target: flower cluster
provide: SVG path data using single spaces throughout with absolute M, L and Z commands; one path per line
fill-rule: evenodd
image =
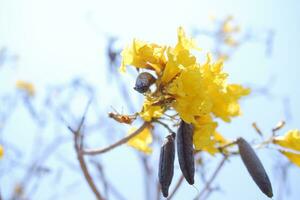
M 132 44 L 123 50 L 121 54 L 123 59 L 121 67 L 121 71 L 125 72 L 128 65 L 133 66 L 138 69 L 147 70 L 156 76 L 155 89 L 152 91 L 148 90 L 145 94 L 145 100 L 141 111 L 139 114 L 142 119 L 149 122 L 159 118 L 169 110 L 175 110 L 179 117 L 187 123 L 191 123 L 195 128 L 193 138 L 194 145 L 196 150 L 204 150 L 212 154 L 217 151 L 216 146 L 226 142 L 222 135 L 216 132 L 217 124 L 214 118 L 219 118 L 226 122 L 230 122 L 232 118 L 241 114 L 239 102 L 240 98 L 249 94 L 250 90 L 237 84 L 227 84 L 228 73 L 223 72 L 223 65 L 222 60 L 213 62 L 211 56 L 207 55 L 206 61 L 202 64 L 197 62 L 196 58 L 191 52 L 200 50 L 193 39 L 187 37 L 182 27 L 178 31 L 178 41 L 175 47 L 161 45 L 134 40 Z

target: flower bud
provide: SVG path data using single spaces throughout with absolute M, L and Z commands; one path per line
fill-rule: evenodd
M 148 91 L 150 86 L 156 81 L 155 77 L 151 74 L 147 72 L 143 72 L 139 74 L 136 80 L 136 81 L 134 89 L 140 93 L 144 93 Z

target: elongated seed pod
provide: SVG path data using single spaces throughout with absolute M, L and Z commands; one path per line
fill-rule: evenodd
M 193 133 L 194 129 L 192 125 L 187 123 L 182 120 L 178 129 L 177 134 L 177 149 L 178 157 L 180 168 L 184 176 L 188 183 L 192 185 L 194 184 L 195 164 L 194 159 L 193 138 Z
M 145 93 L 149 88 L 156 80 L 154 76 L 147 72 L 143 72 L 139 74 L 136 80 L 136 81 L 134 89 L 140 93 Z
M 160 155 L 159 164 L 159 168 L 158 172 L 159 180 L 161 187 L 162 193 L 164 197 L 168 197 L 168 191 L 173 177 L 174 171 L 175 148 L 175 144 L 174 140 L 175 134 L 173 134 L 167 136 L 161 148 Z
M 239 152 L 243 162 L 245 165 L 249 173 L 257 185 L 264 194 L 271 198 L 273 195 L 272 186 L 268 176 L 261 162 L 251 146 L 247 141 L 242 138 L 238 138 L 237 141 Z

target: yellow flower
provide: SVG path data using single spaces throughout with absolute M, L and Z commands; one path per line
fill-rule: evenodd
M 0 145 L 0 160 L 4 155 L 4 149 L 2 145 Z
M 280 152 L 284 155 L 292 162 L 300 167 L 300 131 L 296 129 L 288 131 L 284 136 L 278 136 L 273 139 L 273 143 L 278 145 L 286 149 L 287 150 L 280 150 Z
M 227 144 L 231 142 L 230 141 L 224 138 L 219 132 L 215 131 L 212 135 L 211 140 L 212 141 L 210 145 L 206 146 L 203 150 L 204 150 L 211 154 L 212 155 L 216 155 L 214 154 L 219 153 L 219 149 L 218 148 Z M 226 152 L 225 150 L 224 152 Z
M 17 89 L 25 91 L 28 95 L 29 96 L 34 96 L 35 94 L 35 88 L 33 84 L 29 82 L 21 80 L 18 80 L 16 83 L 16 87 Z
M 127 143 L 130 146 L 134 148 L 147 154 L 153 153 L 152 152 L 152 148 L 148 145 L 152 143 L 152 138 L 151 129 L 148 127 L 147 127 L 137 135 L 129 140 Z M 138 129 L 134 127 L 133 127 L 129 130 L 129 134 L 128 135 L 132 133 Z
M 168 61 L 162 75 L 161 80 L 162 84 L 164 84 L 164 85 L 173 79 L 183 68 L 188 66 L 193 65 L 196 63 L 196 57 L 191 54 L 189 50 L 194 49 L 200 50 L 196 45 L 195 41 L 193 39 L 186 37 L 185 33 L 182 27 L 179 27 L 177 33 L 178 31 L 178 42 L 175 48 L 168 47 L 167 51 L 167 55 Z
M 279 151 L 284 155 L 293 163 L 300 167 L 300 154 L 290 152 L 286 151 Z
M 186 67 L 174 81 L 169 85 L 168 92 L 174 95 L 176 100 L 173 106 L 179 114 L 182 119 L 189 123 L 194 122 L 196 117 L 211 113 L 229 123 L 231 117 L 238 116 L 240 113 L 240 108 L 238 101 L 241 97 L 249 94 L 250 90 L 236 84 L 227 84 L 226 79 L 228 75 L 222 71 L 222 62 L 211 63 L 209 55 L 207 61 L 204 65 L 194 65 Z
M 163 68 L 165 64 L 165 58 L 164 56 L 165 48 L 164 46 L 160 46 L 156 44 L 148 44 L 142 41 L 136 40 L 134 40 L 132 45 L 131 46 L 124 49 L 121 54 L 122 58 L 121 68 L 121 71 L 125 72 L 126 68 L 127 65 L 131 65 L 136 67 L 137 68 L 145 68 L 154 70 L 158 73 L 160 73 Z
M 143 105 L 143 109 L 142 110 L 139 114 L 141 118 L 143 118 L 144 121 L 150 122 L 152 119 L 157 118 L 158 118 L 163 114 L 164 110 L 161 106 L 151 104 L 155 103 L 150 100 L 146 99 Z
M 300 131 L 296 129 L 295 130 L 291 130 L 287 132 L 284 136 L 279 136 L 275 138 L 274 138 L 273 142 L 276 144 L 281 146 L 285 148 L 297 151 L 300 151 Z

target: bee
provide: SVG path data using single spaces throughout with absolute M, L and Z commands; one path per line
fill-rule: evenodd
M 137 114 L 131 115 L 123 115 L 116 112 L 110 112 L 109 111 L 108 116 L 111 118 L 120 123 L 130 124 L 128 125 L 132 124 L 133 121 L 137 118 Z

